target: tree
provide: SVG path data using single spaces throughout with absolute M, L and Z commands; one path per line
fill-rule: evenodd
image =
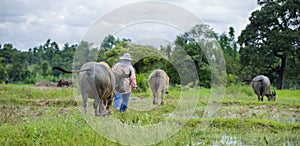
M 14 48 L 12 44 L 8 44 L 0 45 L 0 83 L 4 81 L 4 80 L 8 80 L 12 82 L 33 83 L 37 80 L 57 80 L 61 73 L 62 72 L 49 70 L 54 66 L 61 66 L 69 70 L 72 70 L 73 57 L 76 51 L 77 45 L 70 45 L 66 43 L 63 49 L 61 50 L 56 42 L 52 42 L 49 38 L 45 43 L 36 47 L 30 48 L 26 51 L 21 51 L 15 48 Z M 94 57 L 96 53 L 95 48 L 91 48 L 91 44 L 86 42 L 81 43 L 81 48 L 89 48 L 85 49 L 79 51 L 80 55 L 86 57 L 84 61 L 88 61 L 91 60 L 95 61 Z
M 78 69 L 82 68 L 81 67 L 84 63 L 92 61 L 96 61 L 98 57 L 98 48 L 94 48 L 92 43 L 90 43 L 86 41 L 81 41 L 77 48 L 75 55 L 74 53 L 73 68 Z
M 112 66 L 118 62 L 120 61 L 120 57 L 125 53 L 130 53 L 133 60 L 131 61 L 133 66 L 134 66 L 137 79 L 138 89 L 138 91 L 145 91 L 147 90 L 148 82 L 148 75 L 155 69 L 162 69 L 166 71 L 167 73 L 172 69 L 168 63 L 167 58 L 162 51 L 158 50 L 155 48 L 150 46 L 146 46 L 138 45 L 130 43 L 126 42 L 128 43 L 120 43 L 115 46 L 115 47 L 110 49 L 106 51 L 101 59 L 106 61 L 110 66 Z M 171 79 L 170 77 L 171 82 L 174 83 L 175 75 L 173 78 L 173 75 Z M 100 61 L 102 60 L 97 60 Z
M 185 52 L 190 56 L 196 66 L 196 69 L 198 73 L 198 77 L 200 82 L 198 84 L 205 87 L 211 87 L 212 76 L 214 73 L 214 77 L 219 76 L 216 78 L 214 78 L 215 83 L 219 82 L 219 83 L 223 82 L 223 78 L 224 72 L 220 71 L 217 64 L 213 64 L 216 62 L 224 62 L 222 54 L 220 54 L 221 50 L 218 50 L 218 42 L 216 41 L 217 35 L 208 25 L 202 24 L 198 24 L 193 27 L 190 31 L 183 34 L 177 37 L 175 41 L 176 46 L 173 52 L 172 56 L 176 56 L 175 59 Z M 179 62 L 179 60 L 174 60 L 176 64 L 180 66 L 180 64 L 185 64 L 189 58 L 184 58 L 181 56 L 183 62 Z M 220 73 L 220 75 L 216 75 L 216 73 Z M 186 68 L 188 73 L 189 68 Z M 186 55 L 183 56 L 187 57 Z M 191 77 L 194 78 L 196 77 Z
M 4 58 L 3 63 L 5 64 L 9 64 L 13 62 L 13 60 L 12 56 L 16 55 L 18 52 L 19 51 L 15 48 L 14 48 L 12 44 L 5 44 L 1 47 L 3 48 L 0 48 L 0 56 Z
M 61 51 L 60 55 L 62 60 L 63 61 L 59 62 L 62 67 L 63 65 L 66 69 L 71 70 L 72 68 L 73 59 L 76 49 L 78 45 L 71 45 L 71 46 L 67 43 L 66 43 Z
M 238 78 L 240 66 L 239 65 L 239 61 L 238 46 L 237 41 L 236 43 L 234 33 L 234 29 L 235 28 L 231 27 L 229 29 L 228 35 L 224 33 L 219 36 L 218 39 L 221 48 L 224 54 L 225 59 L 226 63 L 227 82 L 227 85 L 230 85 L 236 83 Z
M 2 75 L 2 78 L 8 79 L 12 81 L 19 81 L 25 79 L 29 74 L 28 67 L 28 63 L 29 57 L 27 52 L 22 52 L 13 47 L 13 45 L 11 44 L 4 44 L 2 49 L 1 47 L 0 50 L 0 57 L 1 58 L 2 69 L 5 74 L 6 75 Z
M 166 55 L 169 59 L 170 57 L 172 52 L 172 48 L 171 44 L 167 44 L 167 46 L 160 46 L 161 50 L 164 52 L 165 52 Z
M 105 50 L 106 51 L 110 49 L 115 47 L 115 46 L 124 42 L 131 42 L 131 41 L 130 39 L 126 39 L 124 38 L 120 40 L 119 38 L 115 38 L 113 35 L 109 35 L 105 37 L 101 44 L 100 48 Z
M 5 68 L 5 64 L 3 63 L 4 59 L 3 57 L 0 57 L 0 83 L 2 83 L 5 79 L 6 81 L 7 75 L 7 70 Z
M 45 76 L 49 75 L 50 67 L 50 63 L 46 60 L 42 62 L 41 67 L 41 73 L 44 77 Z
M 113 35 L 109 35 L 107 36 L 106 36 L 101 44 L 101 46 L 100 47 L 104 49 L 106 51 L 109 49 L 113 48 L 115 45 L 117 41 L 117 40 Z
M 300 8 L 299 10 L 300 0 L 276 0 L 276 1 L 268 3 L 259 10 L 253 12 L 249 18 L 250 22 L 242 32 L 238 39 L 238 41 L 241 47 L 240 52 L 241 61 L 242 69 L 247 70 L 247 75 L 243 77 L 250 79 L 249 75 L 253 76 L 259 74 L 265 74 L 271 76 L 271 78 L 278 78 L 278 89 L 284 89 L 284 77 L 287 67 L 286 69 L 288 63 L 294 63 L 292 62 L 288 62 L 289 59 L 296 57 L 299 52 L 299 28 L 300 24 L 299 19 Z M 277 74 L 273 74 L 274 71 Z

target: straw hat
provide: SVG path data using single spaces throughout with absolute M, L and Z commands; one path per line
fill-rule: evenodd
M 131 57 L 132 56 L 128 53 L 126 53 L 121 57 L 120 58 L 120 59 L 127 60 L 132 60 Z

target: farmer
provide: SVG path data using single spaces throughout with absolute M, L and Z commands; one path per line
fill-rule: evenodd
M 121 58 L 120 56 L 121 61 L 114 65 L 112 69 L 114 72 L 118 73 L 122 74 L 121 73 L 125 72 L 125 74 L 130 74 L 130 77 L 123 80 L 125 91 L 124 93 L 117 93 L 114 97 L 114 107 L 117 111 L 124 112 L 125 112 L 128 106 L 128 103 L 131 91 L 131 86 L 135 91 L 137 87 L 136 81 L 136 77 L 134 69 L 132 65 L 131 64 L 131 56 L 129 53 L 125 53 Z

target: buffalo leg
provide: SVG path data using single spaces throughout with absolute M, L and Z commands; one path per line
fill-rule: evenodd
M 163 89 L 161 92 L 161 105 L 162 105 L 166 104 L 164 103 L 164 99 L 165 93 Z
M 99 106 L 99 116 L 105 116 L 107 112 L 106 113 L 105 105 L 106 101 L 102 99 L 100 99 Z
M 84 112 L 87 113 L 88 99 L 87 95 L 82 95 L 83 100 L 83 104 Z
M 106 109 L 108 113 L 106 114 L 111 114 L 110 109 L 112 104 L 112 100 L 113 96 L 112 98 L 107 100 Z
M 158 98 L 157 100 L 158 96 L 158 93 L 157 92 L 153 92 L 153 104 L 156 105 L 157 105 L 158 101 L 157 102 Z
M 99 105 L 101 101 L 99 97 L 97 97 L 94 99 L 93 108 L 94 106 L 95 116 L 100 116 L 100 114 L 98 110 L 99 106 Z M 100 109 L 99 108 L 99 110 L 100 110 Z
M 109 99 L 107 103 L 107 105 L 106 109 L 109 110 L 110 110 L 112 103 L 112 99 Z

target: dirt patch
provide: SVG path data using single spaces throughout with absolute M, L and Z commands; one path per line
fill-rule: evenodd
M 52 106 L 59 107 L 59 106 L 63 107 L 76 106 L 78 105 L 76 101 L 72 99 L 68 99 L 52 100 L 39 100 L 25 99 L 21 99 L 9 98 L 11 99 L 4 98 L 0 98 L 0 105 L 8 105 L 17 106 L 15 105 L 24 106 Z
M 70 108 L 64 108 L 62 107 L 56 108 L 44 106 L 45 107 L 31 106 L 0 106 L 1 113 L 0 114 L 0 125 L 7 123 L 7 124 L 14 125 L 20 122 L 23 122 L 28 120 L 31 119 L 43 117 L 43 116 L 48 114 L 59 115 L 65 115 L 69 113 Z M 43 103 L 42 103 L 40 104 L 45 104 Z
M 274 105 L 261 105 L 257 106 L 222 106 L 217 115 L 217 117 L 230 118 L 254 118 L 259 119 L 274 120 L 280 122 L 293 123 L 300 122 L 300 112 L 296 108 L 292 108 L 286 109 L 282 107 L 278 107 Z
M 152 102 L 152 98 L 147 98 L 131 97 L 129 101 L 129 106 L 128 108 L 133 110 L 140 111 L 149 111 L 157 107 L 159 105 L 153 105 Z

